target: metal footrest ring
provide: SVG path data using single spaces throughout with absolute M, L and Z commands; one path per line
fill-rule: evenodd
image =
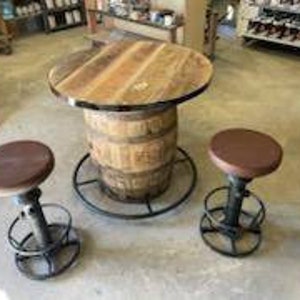
M 197 180 L 197 172 L 196 167 L 192 159 L 186 151 L 178 147 L 177 152 L 178 157 L 175 161 L 174 166 L 179 168 L 183 165 L 188 168 L 188 183 L 184 187 L 184 191 L 181 191 L 182 196 L 173 196 L 169 202 L 164 205 L 162 205 L 158 208 L 152 199 L 150 200 L 145 199 L 142 203 L 137 205 L 120 203 L 118 208 L 114 208 L 116 204 L 116 200 L 112 202 L 113 197 L 109 197 L 108 193 L 102 192 L 108 189 L 102 181 L 97 177 L 90 179 L 85 179 L 79 180 L 80 176 L 79 176 L 85 164 L 89 161 L 90 155 L 86 154 L 79 162 L 74 172 L 73 179 L 73 187 L 79 199 L 88 209 L 97 214 L 103 215 L 108 217 L 126 220 L 137 220 L 155 217 L 166 213 L 173 210 L 188 200 L 195 188 Z M 93 186 L 91 186 L 96 184 L 98 196 L 88 196 L 87 188 L 93 190 Z M 181 174 L 182 168 L 177 174 Z M 129 213 L 128 208 L 132 208 Z M 170 190 L 172 186 L 177 186 L 171 184 Z M 165 193 L 161 196 L 164 197 Z
M 76 261 L 80 251 L 80 241 L 77 232 L 72 226 L 72 219 L 70 213 L 62 206 L 55 204 L 45 204 L 41 206 L 47 211 L 47 209 L 52 208 L 58 209 L 64 213 L 64 223 L 56 222 L 49 223 L 47 227 L 52 241 L 45 247 L 39 247 L 32 231 L 17 238 L 17 228 L 21 229 L 25 225 L 22 221 L 22 217 L 17 217 L 10 226 L 8 233 L 8 240 L 15 253 L 15 262 L 19 270 L 26 276 L 31 279 L 40 280 L 44 280 L 58 275 L 62 273 L 72 265 Z

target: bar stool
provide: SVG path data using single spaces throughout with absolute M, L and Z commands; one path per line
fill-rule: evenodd
M 206 244 L 215 251 L 227 256 L 236 257 L 240 257 L 248 255 L 254 252 L 258 248 L 261 243 L 262 237 L 261 226 L 265 217 L 265 208 L 263 202 L 253 193 L 247 189 L 247 186 L 254 178 L 263 176 L 274 172 L 279 166 L 281 162 L 283 153 L 280 145 L 271 137 L 262 133 L 245 129 L 230 129 L 221 132 L 215 135 L 212 140 L 209 149 L 209 155 L 214 164 L 224 172 L 228 176 L 229 185 L 217 188 L 208 193 L 204 200 L 204 210 L 205 212 L 200 221 L 200 232 L 203 239 Z
M 11 197 L 21 209 L 20 215 L 14 220 L 9 229 L 8 234 L 8 240 L 15 253 L 15 262 L 19 270 L 31 279 L 41 280 L 49 278 L 60 274 L 73 264 L 77 258 L 80 250 L 80 243 L 76 231 L 71 227 L 72 221 L 70 213 L 63 207 L 57 204 L 47 204 L 41 205 L 39 199 L 41 195 L 41 191 L 38 186 L 47 178 L 54 168 L 54 157 L 52 151 L 46 146 L 38 142 L 32 141 L 17 141 L 0 146 L 0 197 Z M 49 222 L 54 216 L 58 218 L 54 221 Z

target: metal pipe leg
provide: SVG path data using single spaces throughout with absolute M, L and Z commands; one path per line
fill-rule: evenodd
M 44 215 L 40 204 L 39 199 L 41 195 L 41 189 L 37 188 L 23 195 L 20 195 L 14 198 L 18 204 L 22 206 L 22 215 L 29 223 L 37 243 L 41 248 L 44 248 L 51 243 L 51 237 L 50 233 L 48 229 L 47 222 Z
M 225 209 L 225 217 L 224 224 L 225 224 L 234 228 L 238 227 L 239 223 L 239 219 L 241 211 L 244 198 L 246 194 L 246 185 L 251 181 L 249 180 L 242 179 L 237 177 L 229 176 L 229 182 L 230 184 L 228 194 L 228 198 L 227 203 Z

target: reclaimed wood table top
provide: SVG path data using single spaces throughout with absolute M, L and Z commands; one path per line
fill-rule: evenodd
M 177 104 L 195 97 L 203 92 L 208 86 L 212 77 L 213 69 L 209 60 L 203 55 L 191 49 L 178 45 L 153 41 L 130 41 L 126 40 L 110 44 L 100 49 L 90 49 L 71 54 L 64 59 L 51 70 L 48 77 L 51 89 L 57 96 L 67 101 L 70 105 L 93 109 L 99 109 L 116 111 L 121 110 L 130 110 L 143 109 L 172 103 Z

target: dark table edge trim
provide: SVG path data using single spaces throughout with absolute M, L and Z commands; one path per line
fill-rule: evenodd
M 54 88 L 49 79 L 49 73 L 48 76 L 48 82 L 51 90 L 54 95 L 68 103 L 69 105 L 81 108 L 93 110 L 114 111 L 136 111 L 140 110 L 153 109 L 161 107 L 161 108 L 169 106 L 178 105 L 184 102 L 196 97 L 204 92 L 209 86 L 212 81 L 213 77 L 212 75 L 209 80 L 206 84 L 186 95 L 168 100 L 162 101 L 158 101 L 154 103 L 145 104 L 129 105 L 98 105 L 93 103 L 89 103 L 84 100 L 75 99 L 64 95 Z

